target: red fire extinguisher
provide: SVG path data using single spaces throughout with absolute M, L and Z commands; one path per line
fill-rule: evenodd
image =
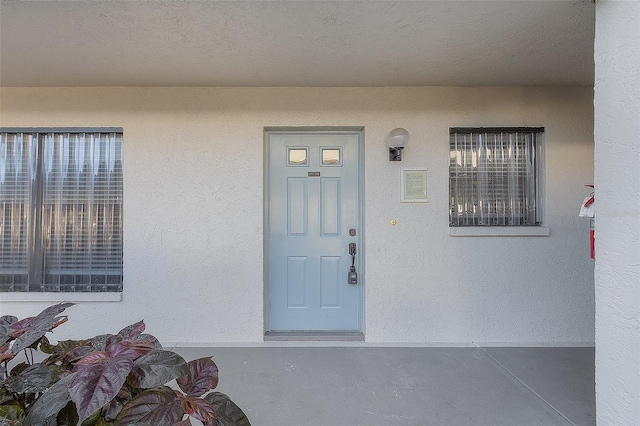
M 590 223 L 590 255 L 591 259 L 595 259 L 595 218 L 591 218 Z
M 595 259 L 595 225 L 594 192 L 590 196 L 585 198 L 581 206 L 580 212 L 579 216 L 586 217 L 590 217 L 590 255 L 591 259 Z M 593 188 L 593 185 L 584 185 Z

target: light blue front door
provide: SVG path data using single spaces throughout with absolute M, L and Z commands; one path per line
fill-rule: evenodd
M 361 244 L 357 244 L 360 239 L 359 158 L 360 132 L 320 131 L 268 131 L 267 136 L 267 147 L 269 159 L 268 224 L 269 330 L 274 331 L 302 330 L 306 331 L 359 330 L 362 274 L 358 274 L 358 284 L 350 284 L 348 277 L 353 261 L 349 248 L 349 243 L 356 243 L 355 268 L 360 273 Z

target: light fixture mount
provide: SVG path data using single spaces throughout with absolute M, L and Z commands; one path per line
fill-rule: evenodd
M 401 161 L 402 159 L 402 151 L 405 147 L 400 147 L 394 148 L 390 147 L 389 150 L 389 161 Z

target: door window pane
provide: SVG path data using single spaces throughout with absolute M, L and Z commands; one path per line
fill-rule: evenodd
M 322 148 L 322 165 L 341 165 L 341 153 L 339 148 Z
M 307 165 L 307 148 L 288 148 L 288 164 L 296 166 Z

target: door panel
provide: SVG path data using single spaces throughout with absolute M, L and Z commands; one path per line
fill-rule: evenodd
M 340 184 L 340 178 L 321 178 L 321 215 L 320 219 L 321 223 L 321 232 L 322 236 L 338 236 L 340 231 L 341 207 Z
M 348 274 L 353 261 L 347 250 L 349 243 L 359 243 L 359 236 L 349 236 L 349 228 L 357 229 L 360 222 L 359 213 L 359 132 L 330 132 L 272 131 L 267 133 L 267 147 L 269 159 L 268 244 L 269 314 L 269 329 L 273 331 L 312 330 L 359 330 L 362 292 L 359 285 L 348 284 Z M 362 254 L 358 249 L 356 261 L 357 267 Z
M 288 236 L 302 236 L 307 235 L 308 219 L 308 206 L 309 204 L 306 178 L 288 178 L 287 198 L 288 202 L 287 218 Z
M 327 307 L 340 308 L 340 257 L 334 256 L 323 256 L 321 259 L 321 284 L 322 290 L 321 307 Z
M 307 261 L 307 257 L 299 256 L 289 256 L 287 259 L 287 302 L 287 308 L 296 307 L 307 307 L 305 295 L 307 283 L 305 271 Z

